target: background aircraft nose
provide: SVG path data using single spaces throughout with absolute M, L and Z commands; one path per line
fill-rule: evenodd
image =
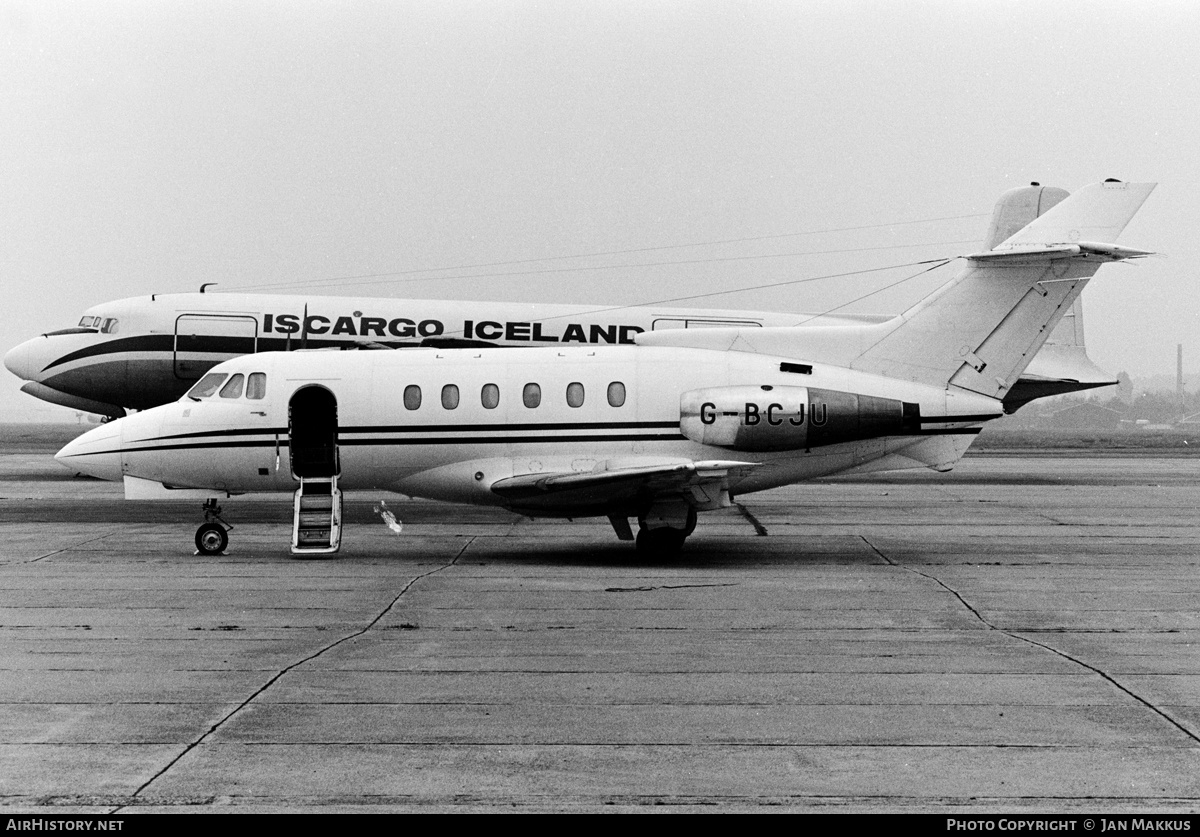
M 5 367 L 14 374 L 25 380 L 36 381 L 44 366 L 43 359 L 38 349 L 47 342 L 43 336 L 25 342 L 13 348 L 4 355 L 3 362 Z
M 55 459 L 69 469 L 105 480 L 118 481 L 123 480 L 121 447 L 122 439 L 122 420 L 116 420 L 93 429 L 71 441 L 55 455 Z

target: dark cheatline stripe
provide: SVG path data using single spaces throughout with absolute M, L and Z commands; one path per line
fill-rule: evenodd
M 665 430 L 678 428 L 678 421 L 656 422 L 594 422 L 506 424 L 466 424 L 418 426 L 411 425 L 352 426 L 338 428 L 339 438 L 349 434 L 411 433 L 472 432 L 518 432 L 564 430 Z M 288 435 L 288 427 L 277 428 L 218 430 L 166 435 L 156 438 L 160 440 L 221 437 L 242 435 L 249 436 L 261 436 Z M 354 442 L 343 439 L 347 444 Z
M 404 446 L 453 444 L 457 445 L 474 444 L 499 444 L 541 442 L 598 442 L 621 441 L 681 441 L 687 438 L 677 432 L 672 434 L 606 435 L 521 436 L 513 436 L 489 438 L 464 438 L 460 437 L 442 438 L 388 439 L 373 439 L 339 440 L 339 444 L 345 446 L 393 445 Z
M 615 422 L 569 422 L 547 423 L 501 423 L 479 424 L 356 426 L 339 428 L 339 434 L 350 433 L 413 433 L 511 431 L 576 430 L 667 429 L 678 427 L 679 421 Z
M 489 438 L 437 437 L 382 439 L 339 440 L 340 446 L 409 446 L 432 445 L 485 445 L 538 442 L 563 443 L 627 441 L 682 441 L 686 439 L 681 433 L 669 434 L 537 436 L 514 436 Z M 165 451 L 170 450 L 216 450 L 230 448 L 261 448 L 272 449 L 276 446 L 274 440 L 248 441 L 227 441 L 215 440 L 210 443 L 196 442 L 190 443 L 160 444 L 150 443 L 124 449 L 128 453 Z M 289 447 L 287 439 L 280 439 L 279 447 Z M 84 455 L 94 455 L 98 452 L 91 451 Z M 120 451 L 114 450 L 105 453 L 116 453 Z
M 922 416 L 920 420 L 922 424 L 933 423 L 943 423 L 980 422 L 992 420 L 1003 417 L 1001 413 L 994 414 L 964 415 L 956 415 L 937 417 L 928 417 Z
M 146 335 L 115 339 L 84 348 L 60 357 L 44 368 L 43 372 L 59 365 L 84 358 L 128 352 L 159 352 L 174 353 L 174 334 L 165 335 Z
M 91 357 L 138 352 L 156 352 L 174 355 L 176 348 L 176 335 L 168 334 L 142 335 L 109 340 L 77 350 L 61 357 L 46 366 L 42 371 L 48 370 L 56 366 Z M 244 355 L 269 351 L 283 351 L 289 348 L 289 342 L 286 338 L 266 337 L 255 338 L 227 336 L 201 336 L 185 337 L 179 347 L 180 351 L 218 355 Z M 362 341 L 342 339 L 318 339 L 310 335 L 307 341 L 307 348 L 340 348 L 359 345 Z M 422 344 L 418 341 L 375 340 L 371 341 L 391 348 L 418 347 Z M 290 348 L 298 348 L 300 340 L 298 334 L 290 341 Z

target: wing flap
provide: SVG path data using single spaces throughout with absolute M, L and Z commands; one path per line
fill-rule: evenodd
M 607 461 L 591 471 L 524 474 L 499 480 L 491 485 L 491 491 L 513 505 L 524 507 L 534 505 L 545 508 L 604 505 L 623 502 L 640 493 L 658 494 L 687 492 L 691 489 L 709 485 L 726 486 L 727 477 L 740 475 L 759 467 L 759 463 L 730 460 L 684 461 L 643 465 L 633 464 L 610 467 Z

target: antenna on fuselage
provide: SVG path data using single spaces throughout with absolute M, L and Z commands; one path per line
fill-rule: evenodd
M 304 309 L 301 333 L 300 348 L 302 350 L 307 348 L 308 330 L 309 323 L 308 322 L 307 304 L 305 304 Z
M 211 282 L 209 283 L 204 283 L 200 286 L 199 293 L 203 294 L 208 286 L 220 284 L 215 282 Z

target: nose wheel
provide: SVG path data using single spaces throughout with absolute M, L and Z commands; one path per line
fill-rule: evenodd
M 228 545 L 228 533 L 233 527 L 221 518 L 221 508 L 215 499 L 211 499 L 202 504 L 206 522 L 199 527 L 196 533 L 195 542 L 199 554 L 206 555 L 213 555 L 222 554 Z

